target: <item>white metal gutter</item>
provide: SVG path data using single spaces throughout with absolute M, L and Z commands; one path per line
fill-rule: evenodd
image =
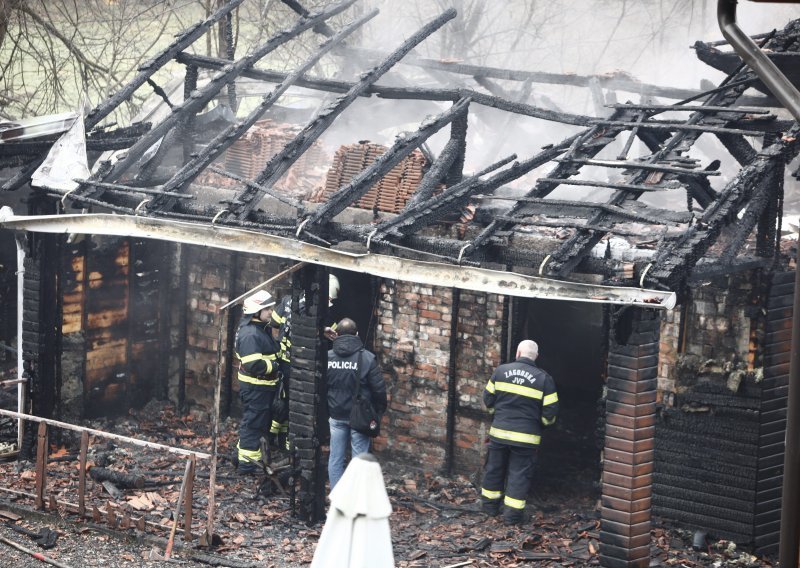
M 398 258 L 374 253 L 357 254 L 321 247 L 298 240 L 275 236 L 245 229 L 149 217 L 108 214 L 88 214 L 33 216 L 15 216 L 8 206 L 0 209 L 0 228 L 36 232 L 94 234 L 141 237 L 217 248 L 255 254 L 261 254 L 369 274 L 380 277 L 434 286 L 449 287 L 521 297 L 640 306 L 657 309 L 672 309 L 676 302 L 676 293 L 648 289 L 597 285 L 562 281 L 502 271 Z

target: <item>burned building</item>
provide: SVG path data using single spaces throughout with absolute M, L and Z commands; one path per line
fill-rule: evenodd
M 1 164 L 20 168 L 2 185 L 5 196 L 26 195 L 0 216 L 8 265 L 18 272 L 1 290 L 18 307 L 22 333 L 4 323 L 2 342 L 21 348 L 21 413 L 67 421 L 126 412 L 156 398 L 169 398 L 190 416 L 214 420 L 237 412 L 232 343 L 236 314 L 230 303 L 271 275 L 293 271 L 273 289 L 305 300 L 306 310 L 293 312 L 293 374 L 289 431 L 299 467 L 297 514 L 314 521 L 324 514 L 326 437 L 323 376 L 328 348 L 320 331 L 336 314 L 353 316 L 380 362 L 391 394 L 384 435 L 375 446 L 379 457 L 451 473 L 478 473 L 489 421 L 480 397 L 494 366 L 513 358 L 516 343 L 531 336 L 541 344 L 541 363 L 557 380 L 564 416 L 546 439 L 539 466 L 543 484 L 600 486 L 602 566 L 648 566 L 652 513 L 770 552 L 778 541 L 796 249 L 782 239 L 786 180 L 797 151 L 797 127 L 762 88 L 752 71 L 711 44 L 697 43 L 698 55 L 728 73 L 720 84 L 702 92 L 642 84 L 625 77 L 558 76 L 412 58 L 415 68 L 475 78 L 484 88 L 385 87 L 378 81 L 417 45 L 453 18 L 452 10 L 429 22 L 388 55 L 347 47 L 347 36 L 375 15 L 367 13 L 337 32 L 324 22 L 354 4 L 349 0 L 312 15 L 300 8 L 296 25 L 234 61 L 187 54 L 185 48 L 237 7 L 235 0 L 178 38 L 119 91 L 83 117 L 87 148 L 103 152 L 90 174 L 67 189 L 32 181 L 54 141 L 0 143 Z M 327 157 L 317 141 L 358 98 L 441 102 L 441 111 L 387 146 L 354 139 Z M 470 117 L 484 107 L 567 126 L 573 133 L 558 140 L 540 140 L 475 172 L 464 171 Z M 609 117 L 579 115 L 510 100 L 497 89 L 496 81 L 555 82 L 637 92 L 675 102 L 612 103 Z M 104 119 L 173 58 L 185 66 L 183 96 L 159 122 L 104 129 Z M 277 100 L 294 85 L 334 96 L 302 126 L 263 121 Z M 265 55 L 311 28 L 329 37 L 320 49 L 290 73 L 257 68 Z M 246 79 L 272 86 L 259 104 L 241 116 L 210 109 L 223 91 L 236 109 L 236 82 Z M 357 81 L 315 79 L 305 74 L 327 53 L 343 54 L 364 66 Z M 763 40 L 765 49 L 797 58 L 797 21 Z M 328 275 L 336 273 L 347 293 L 328 307 Z M 699 140 L 713 140 L 720 155 L 712 160 L 694 150 Z M 450 136 L 437 156 L 424 143 L 439 131 Z M 633 158 L 632 145 L 642 143 L 647 152 Z

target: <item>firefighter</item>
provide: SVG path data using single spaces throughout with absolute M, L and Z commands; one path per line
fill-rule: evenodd
M 287 437 L 288 429 L 288 393 L 291 370 L 291 331 L 292 299 L 291 295 L 285 295 L 273 311 L 271 318 L 271 325 L 279 331 L 277 339 L 280 349 L 278 356 L 278 363 L 282 376 L 282 382 L 278 389 L 276 396 L 283 400 L 283 404 L 278 405 L 281 410 L 272 417 L 270 433 L 275 439 L 276 445 L 280 448 L 285 447 L 289 450 Z M 299 313 L 303 314 L 305 310 L 305 298 L 299 298 Z
M 506 524 L 521 524 L 524 520 L 524 510 L 543 429 L 553 424 L 556 420 L 559 406 L 555 383 L 550 375 L 535 364 L 538 354 L 538 346 L 533 340 L 525 340 L 519 343 L 515 362 L 501 365 L 495 370 L 484 391 L 484 403 L 493 415 L 493 421 L 489 433 L 488 452 L 481 494 L 483 511 L 492 516 L 498 515 L 503 504 L 503 519 Z
M 240 398 L 243 410 L 239 431 L 239 440 L 237 444 L 238 469 L 241 474 L 256 473 L 262 466 L 261 437 L 267 438 L 270 426 L 272 402 L 279 382 L 279 367 L 277 359 L 280 349 L 278 342 L 273 338 L 270 325 L 272 312 L 276 302 L 268 292 L 262 290 L 248 297 L 243 303 L 243 315 L 236 333 L 235 344 L 236 356 L 239 360 L 238 377 Z

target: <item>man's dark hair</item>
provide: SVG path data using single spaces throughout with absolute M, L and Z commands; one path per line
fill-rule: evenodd
M 358 330 L 356 323 L 352 319 L 348 318 L 343 318 L 338 324 L 336 328 L 336 333 L 341 336 L 342 335 L 357 335 Z

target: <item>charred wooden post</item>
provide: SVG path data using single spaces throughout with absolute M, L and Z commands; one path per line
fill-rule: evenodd
M 327 365 L 327 353 L 326 342 L 321 331 L 332 322 L 328 321 L 328 274 L 325 268 L 317 266 L 307 266 L 294 273 L 292 295 L 292 375 L 289 396 L 289 441 L 294 450 L 299 471 L 299 488 L 296 499 L 298 517 L 310 523 L 316 522 L 324 517 L 325 505 L 325 487 L 327 476 L 321 446 L 328 438 L 326 407 L 326 392 L 324 378 Z M 303 296 L 305 300 L 304 312 L 300 312 L 299 305 Z
M 695 224 L 670 246 L 664 247 L 656 256 L 653 263 L 654 268 L 648 272 L 647 276 L 650 281 L 659 281 L 669 286 L 675 286 L 696 263 L 714 241 L 724 227 L 734 221 L 735 215 L 757 187 L 762 184 L 773 168 L 782 169 L 778 166 L 795 156 L 800 148 L 796 142 L 799 129 L 795 128 L 780 140 L 761 151 L 756 159 L 738 173 L 721 192 L 713 207 L 709 208 L 700 219 L 700 224 Z
M 195 114 L 187 114 L 181 118 L 178 126 L 183 148 L 183 162 L 188 164 L 194 151 L 195 121 Z M 197 83 L 199 76 L 199 71 L 197 66 L 193 65 L 187 65 L 184 80 L 184 85 L 183 100 L 187 100 L 191 97 L 191 93 L 197 89 Z
M 392 147 L 376 159 L 371 165 L 361 172 L 347 185 L 341 188 L 322 205 L 301 222 L 302 228 L 310 228 L 317 224 L 326 222 L 342 211 L 350 204 L 361 198 L 372 186 L 423 142 L 465 112 L 469 104 L 469 99 L 462 99 L 453 105 L 450 109 L 431 119 L 427 119 L 416 132 L 400 136 Z
M 609 348 L 606 411 L 600 538 L 600 565 L 611 568 L 646 568 L 650 562 L 650 538 L 657 376 L 660 328 L 660 313 L 640 308 L 623 308 L 617 315 Z
M 53 416 L 57 402 L 57 379 L 60 367 L 61 334 L 59 333 L 61 318 L 61 303 L 59 297 L 57 273 L 63 236 L 43 234 L 30 234 L 28 238 L 29 250 L 25 257 L 25 281 L 23 287 L 22 339 L 23 361 L 26 372 L 30 375 L 29 392 L 33 413 L 42 416 Z M 54 207 L 37 200 L 31 204 L 31 214 L 50 213 L 54 211 Z
M 186 157 L 185 164 L 164 187 L 164 191 L 182 191 L 208 166 L 247 131 L 292 86 L 327 53 L 365 23 L 377 15 L 377 9 L 358 19 L 344 28 L 321 46 L 316 52 L 301 65 L 293 71 L 277 86 L 269 93 L 265 95 L 260 103 L 245 119 L 229 127 L 214 137 L 196 157 L 190 159 L 188 154 L 184 151 Z M 151 210 L 163 209 L 168 200 L 164 199 L 156 199 L 147 208 Z M 190 67 L 196 70 L 195 66 Z
M 137 89 L 147 82 L 147 80 L 166 64 L 200 37 L 218 21 L 241 4 L 245 0 L 231 0 L 203 21 L 186 30 L 177 37 L 174 42 L 157 55 L 142 65 L 138 74 L 116 94 L 102 102 L 85 117 L 85 127 L 87 131 L 96 126 L 122 103 L 130 98 Z M 4 184 L 1 189 L 8 191 L 17 189 L 29 181 L 30 177 L 46 157 L 45 153 Z
M 301 19 L 290 30 L 282 32 L 274 36 L 254 50 L 251 54 L 227 65 L 225 69 L 211 80 L 208 85 L 174 108 L 170 116 L 159 123 L 130 148 L 125 158 L 116 163 L 107 174 L 102 176 L 103 180 L 114 180 L 118 178 L 139 160 L 146 150 L 178 124 L 181 117 L 195 114 L 201 110 L 227 85 L 231 83 L 246 69 L 250 68 L 263 57 L 299 35 L 319 21 L 332 17 L 348 8 L 356 0 L 345 0 L 345 1 L 308 19 Z
M 456 159 L 460 161 L 458 180 L 446 185 L 451 185 L 461 181 L 465 148 L 466 120 L 468 109 L 465 109 L 464 119 L 455 119 L 451 125 L 451 133 L 450 138 L 438 157 L 434 160 L 429 169 L 424 176 L 417 189 L 405 205 L 403 212 L 412 209 L 417 205 L 431 198 L 434 192 L 435 187 L 443 181 L 455 167 Z
M 192 525 L 193 501 L 194 482 L 196 469 L 196 456 L 192 455 L 189 459 L 188 469 L 186 481 L 184 508 L 184 527 L 183 542 L 185 543 L 193 541 L 193 536 L 191 531 Z
M 409 38 L 385 60 L 375 67 L 362 75 L 362 80 L 353 85 L 351 89 L 326 110 L 322 112 L 312 121 L 290 142 L 272 158 L 254 181 L 259 184 L 272 186 L 319 137 L 346 108 L 416 46 L 454 17 L 457 12 L 451 8 L 424 26 Z M 248 188 L 237 196 L 232 208 L 233 214 L 242 221 L 258 203 L 263 196 L 262 192 Z

